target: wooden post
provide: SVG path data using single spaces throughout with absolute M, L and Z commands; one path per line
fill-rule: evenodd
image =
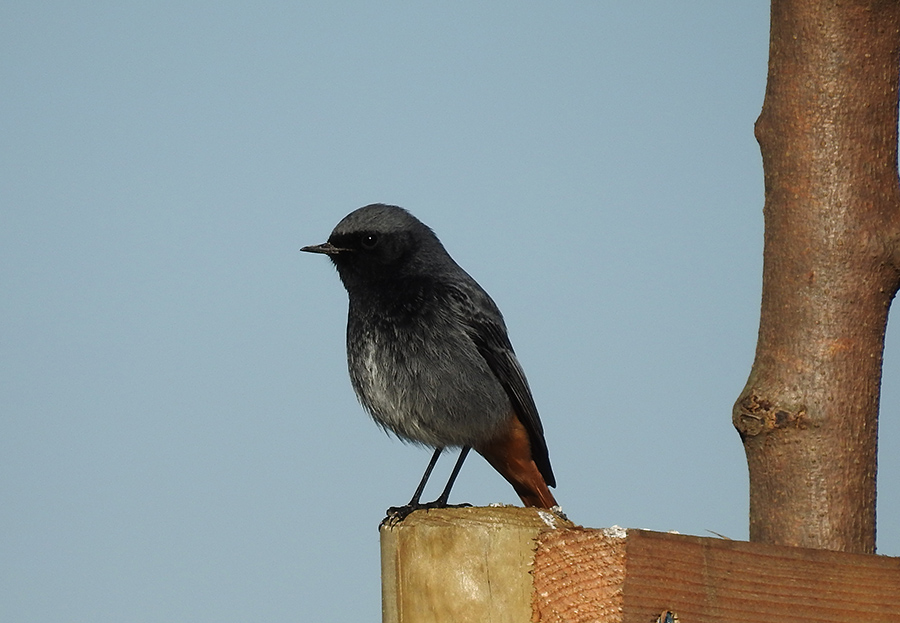
M 670 611 L 682 623 L 846 622 L 895 623 L 900 619 L 900 558 L 770 545 L 628 529 L 586 529 L 562 520 L 547 511 L 509 507 L 418 511 L 399 524 L 381 529 L 384 623 L 488 622 L 493 623 L 565 623 L 578 622 L 651 623 Z
M 383 623 L 460 623 L 464 622 L 521 623 L 531 621 L 533 588 L 531 573 L 537 539 L 540 533 L 574 525 L 548 511 L 513 507 L 470 508 L 417 511 L 398 524 L 381 527 Z

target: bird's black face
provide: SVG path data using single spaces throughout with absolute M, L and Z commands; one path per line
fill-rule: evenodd
M 368 230 L 359 232 L 341 233 L 333 233 L 329 240 L 334 246 L 351 250 L 345 253 L 340 253 L 332 257 L 338 265 L 345 262 L 353 265 L 362 270 L 368 269 L 379 272 L 392 268 L 398 268 L 414 249 L 416 245 L 411 235 L 406 231 L 386 232 Z
M 348 232 L 333 232 L 326 243 L 309 247 L 303 247 L 304 251 L 327 254 L 336 266 L 342 279 L 348 287 L 362 282 L 378 280 L 403 275 L 403 269 L 416 247 L 415 241 L 408 231 L 382 232 L 372 230 Z
M 355 290 L 377 282 L 408 277 L 424 270 L 426 265 L 446 256 L 445 251 L 431 230 L 402 208 L 380 204 L 373 204 L 359 209 L 349 214 L 335 227 L 326 243 L 302 248 L 303 251 L 326 254 L 334 263 L 347 290 Z M 447 257 L 445 261 L 453 262 Z

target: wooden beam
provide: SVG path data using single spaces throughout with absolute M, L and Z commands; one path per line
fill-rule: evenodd
M 630 529 L 617 534 L 608 530 L 576 529 L 541 535 L 535 559 L 535 607 L 542 623 L 598 620 L 648 623 L 667 610 L 677 614 L 682 622 L 754 623 L 787 622 L 896 622 L 900 613 L 900 558 L 768 545 Z
M 629 529 L 584 529 L 562 520 L 547 511 L 511 507 L 422 510 L 395 525 L 381 528 L 384 623 L 428 623 L 465 621 L 566 623 L 581 622 L 651 623 L 668 610 L 682 623 L 844 622 L 895 623 L 900 619 L 900 558 L 786 547 Z

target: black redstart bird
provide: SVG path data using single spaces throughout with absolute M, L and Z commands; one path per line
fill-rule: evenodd
M 522 368 L 514 354 L 500 310 L 486 292 L 452 259 L 432 230 L 404 209 L 382 204 L 373 204 L 355 210 L 339 222 L 325 244 L 303 247 L 302 251 L 325 254 L 332 260 L 349 295 L 347 354 L 351 382 L 360 401 L 377 423 L 402 438 L 437 448 L 409 505 L 388 511 L 404 515 L 418 508 L 447 506 L 448 494 L 470 448 L 475 449 L 512 485 L 525 506 L 551 508 L 557 504 L 547 485 L 556 486 L 540 419 Z M 421 504 L 420 497 L 437 459 L 445 447 L 463 448 L 444 491 L 433 503 Z

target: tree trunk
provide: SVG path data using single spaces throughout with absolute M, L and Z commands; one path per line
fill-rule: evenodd
M 900 196 L 897 173 L 898 72 L 900 68 L 900 1 L 772 0 L 768 85 L 756 132 L 763 159 L 765 184 L 765 237 L 762 306 L 756 358 L 746 386 L 734 406 L 733 421 L 744 443 L 750 474 L 750 539 L 757 542 L 867 553 L 875 551 L 875 520 L 877 425 L 883 346 L 889 306 L 900 284 Z

